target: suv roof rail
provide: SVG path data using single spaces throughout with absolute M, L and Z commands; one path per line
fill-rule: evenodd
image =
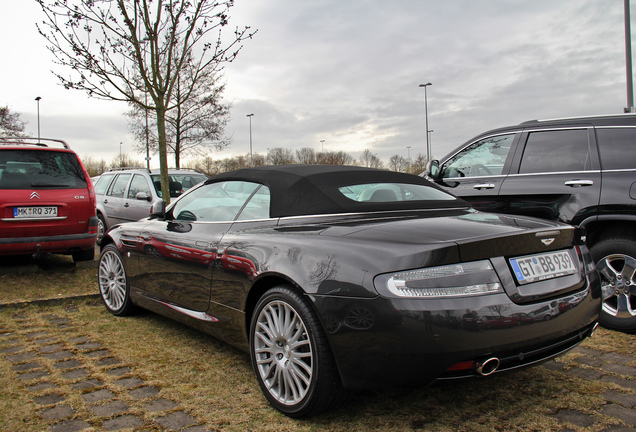
M 116 168 L 111 168 L 110 167 L 109 172 L 114 171 L 133 170 L 145 170 L 149 172 L 150 172 L 147 168 L 143 167 L 114 167 Z
M 615 114 L 599 115 L 586 116 L 566 117 L 562 118 L 542 119 L 538 119 L 525 121 L 519 124 L 521 125 L 539 123 L 543 122 L 562 121 L 577 120 L 594 119 L 601 118 L 624 117 L 636 116 L 636 113 L 619 113 Z
M 21 137 L 0 137 L 0 145 L 26 145 L 42 147 L 49 147 L 48 143 L 55 143 L 62 146 L 64 148 L 70 150 L 70 146 L 63 140 L 47 138 Z
M 169 167 L 168 170 L 188 171 L 197 172 L 195 173 L 205 174 L 200 171 L 196 169 L 192 168 L 181 168 Z M 158 168 L 155 169 L 155 171 L 159 172 L 161 170 Z M 148 172 L 152 173 L 153 169 L 152 169 Z

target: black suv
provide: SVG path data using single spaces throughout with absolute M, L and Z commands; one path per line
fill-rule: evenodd
M 563 222 L 587 228 L 587 243 L 603 281 L 603 304 L 600 322 L 606 327 L 632 333 L 636 330 L 636 114 L 574 118 L 524 122 L 519 125 L 491 130 L 468 141 L 440 161 L 432 160 L 424 174 L 444 189 L 471 202 L 475 209 L 487 211 L 531 216 Z

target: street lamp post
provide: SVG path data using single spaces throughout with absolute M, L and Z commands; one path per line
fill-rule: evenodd
M 321 144 L 321 152 L 324 152 L 324 144 L 325 140 L 323 139 L 324 140 L 320 140 Z
M 253 167 L 253 161 L 252 142 L 252 118 L 254 114 L 252 113 L 253 114 L 248 114 L 247 117 L 249 117 L 249 125 L 250 143 L 250 167 Z
M 120 162 L 120 167 L 123 167 L 122 152 L 122 142 L 120 142 L 120 159 L 119 164 Z
M 429 82 L 429 83 L 424 84 L 420 84 L 419 87 L 424 87 L 425 93 L 425 112 L 426 130 L 427 152 L 427 160 L 430 161 L 431 159 L 431 150 L 428 131 L 429 131 L 428 127 L 428 119 L 427 98 L 427 87 L 433 84 Z
M 39 97 L 34 98 L 37 103 L 37 114 L 38 132 L 38 143 L 40 143 L 40 103 L 41 97 L 37 96 Z
M 410 152 L 411 146 L 407 146 L 408 156 L 407 155 L 408 170 L 409 174 L 411 171 L 411 165 Z

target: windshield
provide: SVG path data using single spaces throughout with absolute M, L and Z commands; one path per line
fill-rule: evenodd
M 454 196 L 442 191 L 429 186 L 418 184 L 396 183 L 370 183 L 366 184 L 361 184 L 338 187 L 339 192 L 349 199 L 358 202 L 389 202 L 412 201 L 452 201 L 457 199 Z

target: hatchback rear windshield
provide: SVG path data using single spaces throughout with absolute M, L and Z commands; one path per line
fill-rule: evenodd
M 74 153 L 40 150 L 1 150 L 0 155 L 0 189 L 62 188 L 87 188 L 85 176 L 77 157 Z

